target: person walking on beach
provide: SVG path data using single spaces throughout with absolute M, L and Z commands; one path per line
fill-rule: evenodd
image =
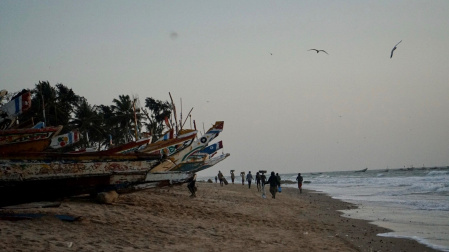
M 234 171 L 231 171 L 231 176 L 232 184 L 234 184 L 235 174 L 234 176 Z
M 242 181 L 242 185 L 244 185 L 245 176 L 244 172 L 241 172 Z
M 251 171 L 248 172 L 250 173 L 248 173 L 246 178 L 248 182 L 249 190 L 251 186 L 251 182 L 253 178 L 253 177 L 251 173 Z
M 278 192 L 281 193 L 281 178 L 279 174 L 277 173 L 276 172 L 276 176 L 278 184 Z
M 216 175 L 215 177 L 215 181 L 217 184 L 217 179 L 218 179 Z
M 302 189 L 303 177 L 302 178 L 301 173 L 298 173 L 298 175 L 296 179 L 298 182 L 298 187 L 300 191 L 300 193 L 302 193 Z
M 224 183 L 223 178 L 223 173 L 222 175 L 221 171 L 219 171 L 218 176 L 219 182 L 220 180 L 220 184 L 222 187 Z
M 272 198 L 275 199 L 276 191 L 277 191 L 278 181 L 274 172 L 272 170 L 271 175 L 268 180 L 267 183 L 270 184 L 270 193 L 272 194 Z
M 264 173 L 262 173 L 261 178 L 261 183 L 262 187 L 264 187 L 266 183 L 266 177 Z
M 196 197 L 196 195 L 197 187 L 195 186 L 197 174 L 196 173 L 190 182 L 189 182 L 187 186 L 189 190 L 191 193 L 190 197 Z
M 260 172 L 256 172 L 256 183 L 258 191 L 259 193 L 261 189 L 260 181 L 261 183 L 261 177 L 259 173 Z

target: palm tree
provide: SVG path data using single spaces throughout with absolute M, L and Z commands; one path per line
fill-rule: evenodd
M 164 125 L 165 118 L 169 118 L 172 112 L 172 106 L 166 101 L 164 102 L 160 100 L 156 100 L 150 97 L 145 99 L 145 107 L 149 109 L 150 113 L 143 109 L 143 111 L 146 116 L 148 121 L 146 124 L 147 128 L 156 139 L 161 136 L 165 128 L 165 123 Z
M 47 126 L 64 125 L 63 132 L 69 131 L 70 129 L 68 125 L 75 107 L 79 101 L 80 97 L 73 92 L 73 90 L 60 83 L 56 84 L 56 88 L 52 87 L 48 81 L 39 81 L 39 83 L 35 85 L 35 88 L 31 91 L 33 95 L 31 103 L 32 105 L 28 112 L 22 115 L 20 119 L 21 121 L 30 124 L 33 120 L 35 124 L 40 121 L 45 122 Z
M 91 147 L 91 143 L 93 142 L 97 143 L 98 149 L 107 142 L 106 134 L 104 128 L 105 123 L 101 114 L 97 112 L 97 108 L 88 104 L 87 100 L 84 98 L 80 98 L 81 102 L 76 107 L 74 113 L 74 117 L 70 123 L 71 127 L 78 129 L 82 137 L 79 144 L 80 145 L 85 148 L 87 147 Z
M 137 132 L 141 125 L 141 118 L 140 111 L 136 110 L 134 106 L 137 99 L 131 100 L 129 95 L 119 95 L 119 99 L 113 99 L 114 105 L 110 105 L 115 116 L 111 119 L 112 124 L 120 129 L 122 138 L 118 142 L 127 142 L 131 141 L 135 138 L 135 134 L 133 134 L 134 130 Z

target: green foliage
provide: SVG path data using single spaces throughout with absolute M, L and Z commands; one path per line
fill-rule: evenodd
M 63 125 L 64 127 L 62 133 L 72 130 L 68 125 L 75 107 L 80 99 L 80 97 L 74 93 L 72 89 L 70 89 L 62 84 L 56 84 L 56 87 L 52 87 L 48 81 L 44 82 L 40 81 L 31 92 L 32 96 L 31 107 L 29 111 L 21 116 L 20 120 L 27 124 L 34 124 L 41 121 L 46 123 L 46 125 L 51 126 Z
M 165 118 L 169 118 L 172 112 L 172 107 L 170 103 L 150 98 L 145 98 L 145 108 L 139 108 L 135 107 L 137 99 L 133 99 L 128 95 L 120 95 L 112 100 L 113 105 L 90 105 L 87 100 L 83 97 L 76 95 L 74 91 L 60 83 L 54 87 L 47 81 L 40 81 L 31 92 L 32 96 L 31 109 L 20 116 L 19 121 L 28 126 L 41 121 L 46 122 L 47 126 L 63 125 L 63 129 L 62 133 L 77 129 L 82 136 L 80 142 L 76 144 L 76 147 L 94 147 L 100 149 L 109 144 L 110 135 L 116 145 L 136 140 L 136 131 L 139 133 L 144 125 L 153 136 L 153 140 L 159 138 L 165 130 Z
M 166 100 L 165 102 L 151 98 L 145 98 L 145 106 L 150 112 L 149 114 L 145 109 L 143 111 L 147 118 L 148 122 L 146 123 L 147 129 L 153 136 L 153 137 L 158 138 L 162 135 L 165 128 L 165 118 L 169 119 L 173 109 L 171 105 Z

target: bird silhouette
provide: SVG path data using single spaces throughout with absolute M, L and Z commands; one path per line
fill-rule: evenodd
M 308 51 L 314 50 L 314 52 L 315 50 L 318 54 L 320 51 L 325 53 L 328 54 L 325 50 L 313 49 L 309 49 Z
M 402 40 L 398 42 L 394 47 L 391 52 L 390 59 L 393 57 L 393 52 L 397 49 L 397 45 L 402 42 Z

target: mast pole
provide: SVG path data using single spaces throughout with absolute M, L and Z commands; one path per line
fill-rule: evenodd
M 175 127 L 176 134 L 178 133 L 178 129 L 177 120 L 176 107 L 175 107 L 170 91 L 169 94 L 172 104 L 174 113 L 175 125 L 176 129 Z

